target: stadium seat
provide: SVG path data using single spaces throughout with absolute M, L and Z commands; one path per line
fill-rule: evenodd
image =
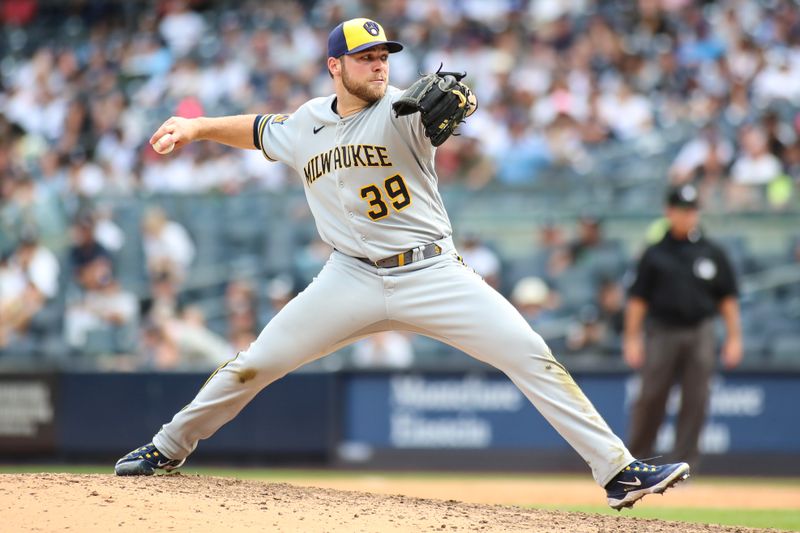
M 778 362 L 791 364 L 793 366 L 800 366 L 800 333 L 795 332 L 791 333 L 786 333 L 779 335 L 772 340 L 770 346 L 770 351 L 773 361 Z

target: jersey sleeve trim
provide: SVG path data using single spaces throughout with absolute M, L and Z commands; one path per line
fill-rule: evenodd
M 274 114 L 269 114 L 261 117 L 261 121 L 258 125 L 258 134 L 257 136 L 260 142 L 258 146 L 265 158 L 271 162 L 277 162 L 278 160 L 271 157 L 266 151 L 263 140 L 264 131 L 266 126 L 269 122 L 274 116 Z
M 260 122 L 264 115 L 257 115 L 253 123 L 253 142 L 256 149 L 261 149 L 261 141 L 259 133 L 260 127 L 259 129 Z

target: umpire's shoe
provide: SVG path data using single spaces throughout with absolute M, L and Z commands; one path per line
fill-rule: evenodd
M 153 475 L 156 469 L 160 469 L 168 471 L 178 468 L 185 462 L 185 459 L 177 460 L 170 459 L 166 457 L 157 449 L 152 442 L 134 450 L 118 460 L 115 466 L 115 473 L 120 476 L 135 475 Z
M 627 507 L 632 507 L 634 503 L 646 495 L 653 493 L 660 494 L 677 483 L 688 478 L 690 474 L 690 466 L 685 463 L 678 463 L 655 466 L 638 461 L 634 461 L 617 474 L 605 487 L 609 506 L 618 511 Z

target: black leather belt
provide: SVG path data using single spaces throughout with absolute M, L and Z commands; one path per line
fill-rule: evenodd
M 443 249 L 438 245 L 434 243 L 430 243 L 407 251 L 403 253 L 392 256 L 373 262 L 367 258 L 357 257 L 357 259 L 368 264 L 381 268 L 392 268 L 410 264 L 415 261 L 414 252 L 419 251 L 420 253 L 416 260 L 426 259 L 440 255 Z

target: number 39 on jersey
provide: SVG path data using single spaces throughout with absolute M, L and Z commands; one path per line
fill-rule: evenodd
M 401 211 L 410 205 L 412 201 L 410 193 L 401 174 L 395 174 L 384 181 L 382 188 L 375 184 L 371 184 L 360 189 L 360 195 L 368 204 L 370 208 L 366 214 L 373 220 L 379 220 L 386 217 L 390 214 L 389 205 L 397 211 Z M 384 200 L 384 196 L 388 197 L 388 203 Z

